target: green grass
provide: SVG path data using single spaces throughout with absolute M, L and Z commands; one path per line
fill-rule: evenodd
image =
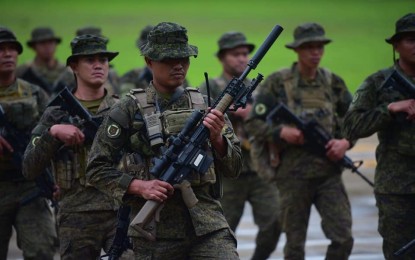
M 22 0 L 2 1 L 2 12 L 0 24 L 12 29 L 23 44 L 29 39 L 31 30 L 36 26 L 50 26 L 64 39 L 57 52 L 59 59 L 64 62 L 70 53 L 69 43 L 77 28 L 87 25 L 94 25 L 102 27 L 104 35 L 110 38 L 108 49 L 120 51 L 120 55 L 112 62 L 116 70 L 121 74 L 134 67 L 143 66 L 144 62 L 135 45 L 135 41 L 141 28 L 148 24 L 156 24 L 162 21 L 170 21 L 179 23 L 188 29 L 189 42 L 199 47 L 199 57 L 193 60 L 187 77 L 194 87 L 203 81 L 203 72 L 207 71 L 212 78 L 220 73 L 221 67 L 214 54 L 217 50 L 217 41 L 222 33 L 232 30 L 244 31 L 250 41 L 259 46 L 269 33 L 275 24 L 281 25 L 285 30 L 261 62 L 255 72 L 251 72 L 250 77 L 255 76 L 257 72 L 266 76 L 276 70 L 290 65 L 296 58 L 293 51 L 285 48 L 284 44 L 291 42 L 294 28 L 300 23 L 312 21 L 318 22 L 325 27 L 327 37 L 333 39 L 333 43 L 327 45 L 325 55 L 321 65 L 327 67 L 344 78 L 350 90 L 354 91 L 369 74 L 392 64 L 392 47 L 383 40 L 394 33 L 396 20 L 405 14 L 413 11 L 414 0 L 352 0 L 346 1 L 330 0 L 258 0 L 254 1 L 238 0 L 211 0 L 199 1 L 195 0 L 175 1 L 160 0 L 156 1 L 132 0 L 111 1 L 107 0 L 96 1 L 74 0 L 68 1 Z M 33 58 L 33 52 L 27 47 L 19 58 L 21 63 Z

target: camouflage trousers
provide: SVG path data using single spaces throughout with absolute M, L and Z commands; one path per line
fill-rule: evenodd
M 38 197 L 23 206 L 19 203 L 26 198 L 33 190 L 36 185 L 32 182 L 0 182 L 0 260 L 5 260 L 7 257 L 9 242 L 12 235 L 12 228 L 14 227 L 17 237 L 17 245 L 23 252 L 24 259 L 52 260 L 56 250 L 57 238 L 53 213 L 46 199 Z
M 394 253 L 411 241 L 415 239 L 415 194 L 383 194 L 375 193 L 376 202 L 379 212 L 379 217 L 378 230 L 383 239 L 383 252 L 385 259 L 391 260 L 392 259 L 414 259 L 415 253 L 415 245 L 404 254 L 400 256 L 394 256 Z
M 332 241 L 328 247 L 325 259 L 332 260 L 338 260 L 347 259 L 351 253 L 353 245 L 353 239 L 351 233 L 352 220 L 350 204 L 340 175 L 333 175 L 328 177 L 308 179 L 295 179 L 291 178 L 277 179 L 277 185 L 280 193 L 281 211 L 281 220 L 287 241 L 284 250 L 284 259 L 304 259 L 305 255 L 305 244 L 308 225 L 312 205 L 314 205 L 320 215 L 322 229 L 326 237 Z
M 243 172 L 238 179 L 234 180 L 223 178 L 223 196 L 220 201 L 226 218 L 232 230 L 235 232 L 244 211 L 245 202 L 249 202 L 252 208 L 254 220 L 259 230 L 256 239 L 256 247 L 252 259 L 258 260 L 261 259 L 267 259 L 276 248 L 281 232 L 281 225 L 278 218 L 279 204 L 279 200 L 277 188 L 275 184 L 267 182 L 262 179 L 254 172 Z
M 100 256 L 102 248 L 106 253 L 111 246 L 115 234 L 117 221 L 117 211 L 107 210 L 105 211 L 65 212 L 59 213 L 58 218 L 59 228 L 60 250 L 61 260 L 96 259 Z
M 227 260 L 234 260 L 239 259 L 236 249 L 236 240 L 233 233 L 229 228 L 224 228 L 202 236 L 197 236 L 193 233 L 188 235 L 185 239 L 162 239 L 158 238 L 154 243 L 143 238 L 133 237 L 133 248 L 136 260 L 181 260 L 185 259 L 202 260 L 208 259 Z

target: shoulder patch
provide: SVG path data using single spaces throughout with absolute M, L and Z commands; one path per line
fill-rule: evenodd
M 255 113 L 258 115 L 264 115 L 267 111 L 267 109 L 266 105 L 262 104 L 263 103 L 258 103 L 257 105 L 256 103 L 254 110 L 255 108 Z
M 121 127 L 117 124 L 113 123 L 111 124 L 107 127 L 106 132 L 108 137 L 113 139 L 119 137 L 121 133 Z

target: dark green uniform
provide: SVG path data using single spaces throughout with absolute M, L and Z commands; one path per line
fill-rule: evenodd
M 284 250 L 284 259 L 304 259 L 305 254 L 304 249 L 309 218 L 312 205 L 316 207 L 322 219 L 322 228 L 327 238 L 331 240 L 326 255 L 326 259 L 347 259 L 351 252 L 353 243 L 353 239 L 351 235 L 351 226 L 352 222 L 349 201 L 341 178 L 342 168 L 328 159 L 310 151 L 307 147 L 288 144 L 280 138 L 281 123 L 270 126 L 265 121 L 266 115 L 280 102 L 285 103 L 296 115 L 301 117 L 305 120 L 315 119 L 330 133 L 336 138 L 342 138 L 339 134 L 339 123 L 346 112 L 351 100 L 351 95 L 340 77 L 324 69 L 319 68 L 315 79 L 311 81 L 305 81 L 300 75 L 295 62 L 292 67 L 271 74 L 265 81 L 258 92 L 251 115 L 247 122 L 247 129 L 258 141 L 277 145 L 280 153 L 280 163 L 275 172 L 275 178 L 280 194 L 281 220 L 287 240 Z
M 0 259 L 5 260 L 7 256 L 9 241 L 12 234 L 12 228 L 14 227 L 17 234 L 17 245 L 23 252 L 24 259 L 53 259 L 55 252 L 55 247 L 57 240 L 53 214 L 47 200 L 39 196 L 33 198 L 27 204 L 22 205 L 23 201 L 27 200 L 37 189 L 35 182 L 26 180 L 22 174 L 21 165 L 17 165 L 11 154 L 6 154 L 0 158 Z M 31 84 L 18 78 L 14 83 L 9 86 L 0 86 L 0 101 L 6 120 L 18 131 L 20 136 L 26 136 L 29 141 L 30 132 L 39 119 L 45 108 L 48 97 L 46 93 L 37 86 Z M 19 151 L 23 154 L 24 151 Z
M 280 223 L 278 220 L 278 213 L 279 201 L 277 188 L 274 183 L 268 182 L 260 177 L 253 168 L 250 153 L 250 146 L 249 137 L 244 124 L 244 120 L 228 112 L 228 114 L 237 135 L 242 145 L 243 167 L 240 175 L 238 179 L 234 180 L 227 178 L 223 178 L 223 196 L 220 201 L 222 205 L 226 218 L 232 230 L 235 232 L 244 211 L 245 202 L 247 201 L 251 204 L 255 223 L 259 229 L 256 239 L 256 247 L 252 259 L 267 259 L 275 249 L 277 245 L 281 231 Z M 228 82 L 223 74 L 221 76 L 209 81 L 209 85 L 212 99 L 216 99 L 225 88 Z M 206 84 L 202 84 L 200 90 L 203 94 L 207 94 Z M 251 80 L 246 79 L 244 84 L 248 86 Z

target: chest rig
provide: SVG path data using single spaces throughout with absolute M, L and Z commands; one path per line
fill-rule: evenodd
M 308 84 L 301 80 L 301 77 L 298 71 L 292 68 L 288 68 L 281 71 L 283 80 L 284 88 L 286 95 L 288 107 L 292 110 L 294 114 L 307 121 L 313 119 L 322 125 L 329 133 L 333 133 L 333 129 L 335 126 L 335 108 L 333 102 L 332 77 L 333 74 L 328 70 L 323 68 L 318 69 L 316 78 L 318 81 Z
M 148 95 L 147 90 L 139 89 L 130 90 L 129 96 L 136 102 L 138 109 L 136 116 L 140 113 L 147 132 L 147 137 L 149 141 L 151 148 L 155 150 L 167 143 L 170 136 L 174 135 L 179 133 L 194 110 L 205 110 L 207 107 L 201 93 L 195 89 L 187 88 L 187 89 L 174 93 L 169 103 L 165 107 L 172 107 L 166 110 L 161 110 L 156 101 L 156 96 Z M 196 173 L 190 174 L 188 180 L 192 186 L 198 186 L 207 182 L 214 183 L 216 180 L 213 164 L 205 175 L 201 176 Z M 143 169 L 139 164 L 142 163 L 149 164 L 148 158 L 142 158 L 137 160 L 137 158 L 132 158 L 131 160 L 127 160 L 126 165 L 129 168 L 138 168 Z M 143 179 L 152 179 L 153 177 L 149 176 L 148 169 L 144 172 L 140 170 L 138 178 Z M 181 100 L 183 95 L 186 95 L 187 99 L 187 105 L 176 105 L 175 102 L 180 98 Z M 129 166 L 132 164 L 138 164 L 135 166 Z M 136 153 L 134 157 L 138 157 Z

